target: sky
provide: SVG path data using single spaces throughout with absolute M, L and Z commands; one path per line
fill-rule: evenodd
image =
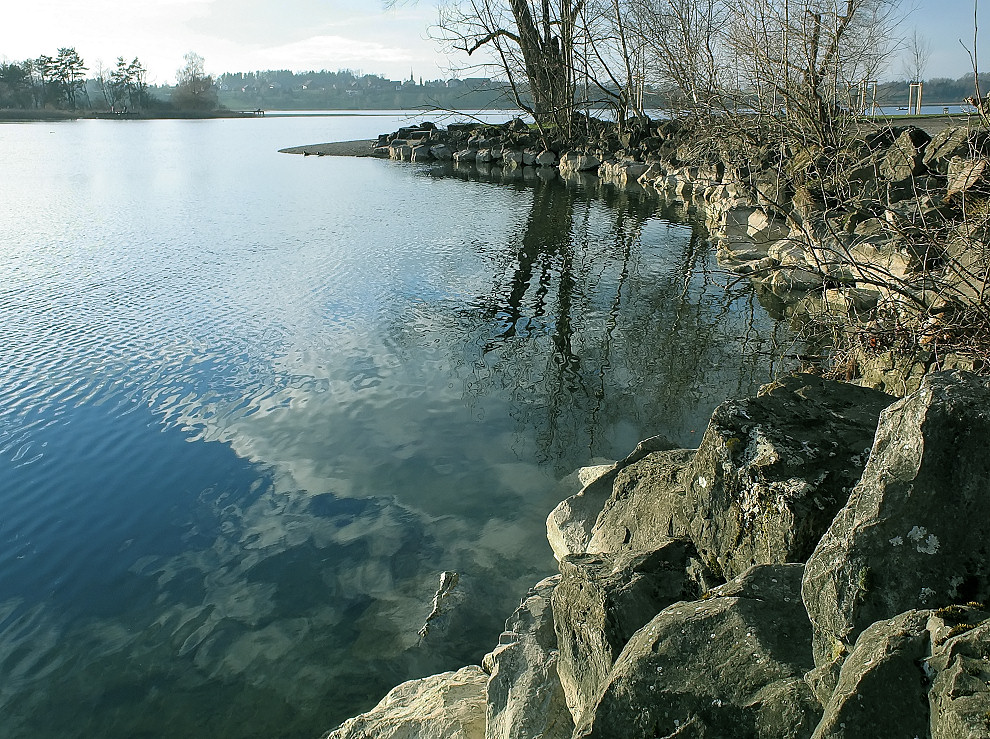
M 284 68 L 296 71 L 349 69 L 393 78 L 448 78 L 459 60 L 447 60 L 428 36 L 428 28 L 436 20 L 436 0 L 400 3 L 396 8 L 386 9 L 382 0 L 32 0 L 9 4 L 0 27 L 0 60 L 19 61 L 45 54 L 53 55 L 61 47 L 75 47 L 94 75 L 100 63 L 111 67 L 118 56 L 139 58 L 149 71 L 149 83 L 165 84 L 173 81 L 186 53 L 192 51 L 204 57 L 208 74 Z M 927 77 L 958 77 L 972 70 L 969 59 L 959 40 L 972 47 L 974 0 L 894 0 L 904 7 L 916 8 L 901 26 L 909 33 L 914 28 L 932 44 Z M 981 68 L 990 69 L 990 0 L 980 3 L 979 20 L 984 38 L 980 42 Z M 901 78 L 901 64 L 895 61 L 884 79 Z

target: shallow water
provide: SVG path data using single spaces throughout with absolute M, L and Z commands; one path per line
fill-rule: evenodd
M 372 704 L 397 681 L 479 661 L 527 587 L 554 570 L 542 523 L 555 502 L 576 490 L 572 472 L 582 464 L 626 455 L 639 439 L 659 433 L 694 446 L 714 405 L 766 382 L 772 372 L 774 326 L 746 287 L 727 292 L 703 241 L 645 196 L 537 180 L 511 182 L 383 161 L 288 156 L 276 149 L 299 144 L 369 137 L 407 122 L 397 115 L 207 121 L 92 121 L 0 125 L 0 549 L 0 736 L 9 737 L 99 736 L 104 737 L 312 737 Z M 443 570 L 461 573 L 452 606 L 423 640 L 418 635 Z

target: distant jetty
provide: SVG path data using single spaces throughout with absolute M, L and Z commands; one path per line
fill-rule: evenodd
M 287 148 L 278 151 L 281 153 L 323 156 L 375 157 L 374 146 L 377 140 L 369 139 L 367 140 L 357 140 L 307 145 Z

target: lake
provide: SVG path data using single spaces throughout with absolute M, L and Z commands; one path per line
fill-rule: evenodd
M 555 571 L 543 521 L 559 500 L 577 491 L 576 468 L 627 454 L 639 439 L 658 434 L 695 447 L 715 405 L 770 380 L 785 338 L 745 284 L 728 288 L 703 237 L 646 194 L 533 178 L 511 181 L 381 160 L 278 155 L 280 147 L 374 136 L 410 122 L 401 113 L 192 121 L 89 121 L 0 125 L 0 707 L 2 737 L 313 737 L 374 704 L 396 682 L 481 661 L 527 587 Z M 447 613 L 420 637 L 442 571 L 461 575 Z

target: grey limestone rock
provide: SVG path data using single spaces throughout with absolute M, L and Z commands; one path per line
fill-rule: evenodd
M 552 167 L 556 165 L 558 160 L 556 154 L 549 150 L 544 150 L 537 154 L 534 161 L 537 167 Z
M 439 144 L 432 146 L 430 150 L 433 157 L 440 161 L 449 161 L 453 159 L 453 153 L 449 147 L 445 144 Z
M 899 134 L 880 162 L 880 173 L 887 181 L 898 182 L 920 175 L 925 172 L 924 158 L 926 146 L 931 139 L 930 135 L 922 129 L 911 127 Z
M 805 561 L 842 506 L 862 472 L 881 410 L 895 399 L 880 392 L 807 375 L 795 375 L 762 389 L 758 397 L 725 403 L 715 410 L 698 452 L 686 473 L 683 517 L 703 562 L 727 580 L 758 564 Z
M 593 155 L 576 152 L 567 152 L 561 155 L 558 165 L 561 172 L 572 171 L 578 172 L 587 171 L 597 171 L 601 163 L 599 159 Z
M 946 191 L 947 197 L 970 191 L 978 185 L 982 185 L 984 190 L 988 179 L 987 166 L 990 161 L 986 158 L 960 157 L 953 157 L 949 162 L 947 168 Z
M 909 611 L 892 619 L 877 622 L 863 632 L 841 668 L 837 685 L 825 707 L 824 715 L 813 735 L 814 739 L 872 739 L 876 737 L 919 737 L 927 735 L 928 714 L 925 678 L 922 662 L 928 653 L 927 611 Z
M 990 479 L 990 379 L 955 370 L 925 376 L 919 390 L 883 411 L 872 450 L 863 477 L 808 561 L 802 594 L 815 631 L 815 654 L 818 665 L 830 661 L 834 652 L 847 649 L 870 624 L 912 609 L 931 608 L 990 597 L 990 499 L 987 486 Z
M 486 739 L 569 739 L 573 729 L 573 722 L 567 707 L 557 670 L 558 654 L 550 596 L 560 579 L 559 575 L 541 582 L 529 591 L 519 607 L 507 621 L 498 646 L 483 660 L 483 668 L 488 673 Z
M 926 148 L 923 162 L 930 172 L 944 176 L 948 173 L 949 161 L 956 157 L 964 158 L 986 153 L 987 143 L 987 134 L 982 131 L 970 131 L 967 127 L 957 126 L 944 129 L 936 134 Z
M 947 633 L 961 632 L 943 641 L 936 637 L 932 655 L 927 661 L 928 670 L 935 673 L 929 694 L 930 710 L 930 727 L 932 739 L 981 739 L 990 736 L 990 623 L 987 619 L 990 615 L 984 609 L 961 609 L 964 621 L 956 623 Z
M 800 601 L 801 564 L 756 566 L 741 577 L 709 592 L 701 601 L 675 603 L 659 613 L 633 636 L 617 659 L 595 705 L 576 729 L 575 736 L 599 739 L 654 737 L 761 737 L 777 739 L 810 736 L 820 718 L 820 705 L 801 676 L 811 667 L 810 628 Z
M 426 144 L 421 144 L 411 148 L 410 157 L 410 161 L 416 162 L 429 161 L 433 159 L 432 147 Z
M 561 580 L 552 597 L 554 620 L 560 652 L 558 671 L 570 711 L 577 723 L 591 706 L 615 659 L 633 634 L 665 607 L 677 601 L 695 596 L 694 587 L 687 577 L 686 565 L 693 548 L 687 541 L 672 541 L 653 552 L 635 555 L 573 555 L 561 561 Z
M 639 443 L 634 451 L 624 459 L 614 464 L 611 469 L 595 479 L 574 495 L 561 502 L 547 517 L 547 537 L 555 556 L 559 560 L 570 554 L 584 553 L 591 539 L 592 528 L 610 495 L 616 478 L 621 470 L 652 452 L 672 449 L 673 445 L 663 437 L 656 436 Z
M 694 454 L 694 450 L 668 450 L 652 453 L 618 471 L 614 478 L 611 492 L 595 522 L 587 548 L 589 553 L 603 553 L 623 551 L 643 552 L 654 549 L 666 540 L 687 537 L 687 527 L 681 516 L 684 491 L 682 476 Z
M 378 705 L 370 711 L 348 720 L 338 728 L 324 735 L 324 739 L 442 739 L 485 739 L 485 694 L 488 677 L 479 666 L 469 666 L 454 672 L 448 672 L 400 684 L 386 695 Z

